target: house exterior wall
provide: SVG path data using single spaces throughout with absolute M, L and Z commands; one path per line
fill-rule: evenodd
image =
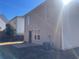
M 79 15 L 78 11 L 79 9 L 79 5 L 77 3 L 73 3 L 69 6 L 63 8 L 63 7 L 62 3 L 57 0 L 47 0 L 47 1 L 35 9 L 33 10 L 29 13 L 25 15 L 25 41 L 27 41 L 30 39 L 28 38 L 29 34 L 28 33 L 30 29 L 32 32 L 32 42 L 38 44 L 43 44 L 44 42 L 48 42 L 53 43 L 56 48 L 64 50 L 69 49 L 76 48 L 74 47 L 79 47 L 79 39 L 78 41 L 79 37 L 79 29 L 78 24 L 79 26 L 79 22 L 78 18 L 79 20 Z M 34 35 L 37 34 L 35 33 L 40 34 L 40 40 L 37 39 L 37 40 L 34 39 Z
M 17 23 L 16 30 L 17 34 L 20 35 L 24 35 L 24 17 L 20 16 L 22 17 L 17 17 L 17 22 L 16 25 Z
M 79 47 L 79 25 L 78 27 L 79 23 L 79 4 L 74 2 L 74 3 L 69 6 L 68 7 L 66 11 L 65 9 L 65 13 L 63 23 L 63 45 L 64 49 L 67 49 Z
M 16 30 L 16 34 L 19 35 L 24 35 L 24 17 L 22 16 L 18 16 L 14 18 L 8 23 L 12 25 L 10 26 L 14 26 L 12 27 Z
M 28 33 L 30 29 L 32 32 L 32 42 L 38 44 L 43 44 L 44 42 L 48 42 L 52 44 L 54 44 L 55 47 L 61 49 L 62 47 L 62 35 L 61 37 L 62 33 L 61 29 L 62 31 L 62 26 L 60 26 L 62 24 L 59 24 L 58 23 L 59 19 L 60 11 L 61 11 L 61 7 L 62 7 L 60 2 L 58 2 L 55 0 L 56 1 L 52 0 L 54 1 L 50 0 L 48 1 L 47 1 L 35 9 L 31 12 L 26 15 L 25 16 L 25 21 L 26 23 L 25 28 L 26 26 L 25 35 L 25 41 L 28 41 L 29 38 L 28 37 L 29 34 Z M 34 37 L 36 35 L 34 34 L 40 34 L 40 40 L 36 39 L 36 41 Z M 59 25 L 58 27 L 57 24 L 58 24 Z
M 6 28 L 5 24 L 6 26 L 6 22 L 2 20 L 4 19 L 0 18 L 0 31 L 2 31 Z

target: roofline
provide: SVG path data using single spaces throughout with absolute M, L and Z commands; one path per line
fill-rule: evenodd
M 12 18 L 9 22 L 13 21 L 15 18 L 20 17 L 24 17 L 36 9 L 40 6 L 44 4 L 43 3 L 47 2 L 45 1 L 43 2 L 33 9 L 24 15 L 22 16 L 16 16 Z
M 39 7 L 43 5 L 43 4 L 47 2 L 45 1 L 43 2 L 33 9 L 24 15 L 22 16 L 26 16 L 27 15 L 38 8 Z
M 8 23 L 14 20 L 15 19 L 17 19 L 19 17 L 25 17 L 23 16 L 16 16 L 12 18 Z
M 16 18 L 18 17 L 16 16 L 12 18 L 8 23 L 12 21 Z
M 8 20 L 4 15 L 0 15 L 0 16 L 3 20 L 6 24 L 8 21 Z

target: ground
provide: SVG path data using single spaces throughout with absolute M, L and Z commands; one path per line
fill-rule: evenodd
M 34 46 L 26 47 L 18 48 L 12 45 L 8 46 L 0 46 L 0 59 L 78 59 L 79 52 L 79 48 L 75 48 L 73 52 L 73 49 L 68 50 L 64 51 L 57 50 L 55 49 L 47 50 L 40 46 Z M 74 53 L 74 51 L 75 51 L 75 52 Z

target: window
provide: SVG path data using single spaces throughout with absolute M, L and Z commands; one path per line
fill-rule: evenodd
M 38 40 L 36 39 L 40 40 L 40 35 L 35 35 L 34 39 L 35 37 L 35 40 Z
M 38 35 L 38 40 L 40 40 L 40 35 Z
M 34 34 L 35 32 L 34 37 L 35 40 L 40 40 L 40 31 L 37 27 L 37 30 L 35 27 Z

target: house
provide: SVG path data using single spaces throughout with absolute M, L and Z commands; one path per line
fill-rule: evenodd
M 28 41 L 30 43 L 42 44 L 41 45 L 44 43 L 50 43 L 51 45 L 54 44 L 55 48 L 63 50 L 70 49 L 74 48 L 79 47 L 79 29 L 78 24 L 79 26 L 79 22 L 78 18 L 79 20 L 79 15 L 78 11 L 79 9 L 79 5 L 75 3 L 73 3 L 69 6 L 63 8 L 63 6 L 60 0 L 59 1 L 57 0 L 46 0 L 46 1 L 37 7 L 27 14 L 24 15 L 25 19 L 25 36 L 24 34 L 25 41 Z
M 24 17 L 22 16 L 17 16 L 15 17 L 8 22 L 11 26 L 14 26 L 12 27 L 16 30 L 16 34 L 19 35 L 24 35 Z
M 7 19 L 4 17 L 6 16 L 0 15 L 0 31 L 3 31 L 6 27 Z
M 41 44 L 46 43 L 50 43 L 52 45 L 53 43 L 55 47 L 61 49 L 62 49 L 62 32 L 61 34 L 62 30 L 60 27 L 57 29 L 57 25 L 59 14 L 62 7 L 60 3 L 61 2 L 56 2 L 56 0 L 47 0 L 42 4 L 40 5 L 36 8 L 27 14 L 23 16 L 25 16 L 25 34 L 24 38 L 25 36 L 25 41 L 28 41 L 34 43 L 43 45 Z M 57 30 L 57 33 L 56 31 Z

